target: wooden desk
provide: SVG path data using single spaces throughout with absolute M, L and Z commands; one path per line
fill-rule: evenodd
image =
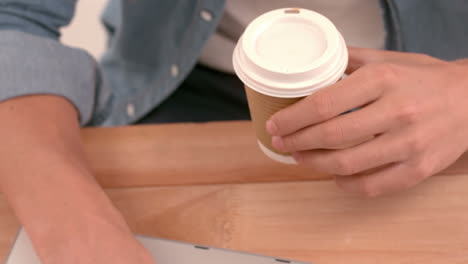
M 325 175 L 271 162 L 260 153 L 252 136 L 249 123 L 243 122 L 195 124 L 88 129 L 83 130 L 83 138 L 90 161 L 99 181 L 107 190 L 108 194 L 127 219 L 132 229 L 137 233 L 202 244 L 325 264 L 404 263 L 468 263 L 468 156 L 463 157 L 449 169 L 414 189 L 401 194 L 370 200 L 357 198 L 340 192 Z M 0 262 L 4 259 L 19 226 L 0 194 Z

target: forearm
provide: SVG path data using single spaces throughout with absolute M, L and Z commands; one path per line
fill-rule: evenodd
M 129 233 L 125 223 L 92 176 L 86 164 L 80 141 L 79 128 L 76 110 L 68 101 L 62 98 L 53 96 L 35 96 L 14 99 L 0 104 L 0 120 L 2 129 L 0 131 L 0 189 L 5 195 L 20 220 L 25 226 L 41 256 L 53 259 L 53 252 L 62 247 L 72 247 L 74 243 L 89 243 L 85 241 L 74 241 L 73 237 L 100 229 Z

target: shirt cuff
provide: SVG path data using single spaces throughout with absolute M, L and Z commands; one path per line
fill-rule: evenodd
M 45 94 L 61 96 L 69 100 L 78 110 L 80 117 L 80 122 L 83 126 L 91 119 L 95 98 L 95 93 L 99 77 L 97 64 L 93 58 L 84 51 L 64 46 L 60 42 L 42 37 L 18 31 L 0 30 L 0 102 L 16 97 L 37 94 Z

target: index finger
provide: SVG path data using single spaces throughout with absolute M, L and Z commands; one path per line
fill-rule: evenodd
M 367 104 L 377 99 L 381 95 L 383 90 L 382 86 L 377 83 L 377 76 L 373 76 L 364 71 L 358 71 L 335 84 L 321 90 L 280 111 L 273 115 L 267 123 L 267 131 L 274 136 L 284 136 L 290 134 L 306 127 L 326 121 L 348 111 Z

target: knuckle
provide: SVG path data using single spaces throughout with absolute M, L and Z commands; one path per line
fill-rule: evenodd
M 323 92 L 317 92 L 317 93 L 309 97 L 310 103 L 311 106 L 314 113 L 318 119 L 322 120 L 326 120 L 332 117 L 333 115 L 333 103 L 332 99 L 327 93 Z
M 298 134 L 294 134 L 287 137 L 283 139 L 285 151 L 289 151 L 287 152 L 298 150 L 298 148 L 300 144 L 300 137 Z
M 410 185 L 407 187 L 410 187 L 417 183 L 419 183 L 433 174 L 433 169 L 430 163 L 424 161 L 420 161 L 414 165 L 413 170 L 411 177 L 412 180 L 408 183 Z
M 417 122 L 419 114 L 419 111 L 416 105 L 406 105 L 406 106 L 400 107 L 396 111 L 396 118 L 399 123 L 406 124 L 413 124 Z
M 327 169 L 323 167 L 323 158 L 312 153 L 303 153 L 305 152 L 301 153 L 301 165 L 305 166 L 305 167 L 313 169 L 319 171 L 328 173 Z
M 421 153 L 424 152 L 427 146 L 426 147 L 426 142 L 421 138 L 423 137 L 411 137 L 406 143 L 407 148 L 409 153 L 413 155 L 417 153 Z
M 337 156 L 333 158 L 333 164 L 332 169 L 334 174 L 343 176 L 347 176 L 352 175 L 356 173 L 354 166 L 350 160 L 346 156 L 342 155 L 337 155 Z
M 331 147 L 336 146 L 341 144 L 343 139 L 343 131 L 340 125 L 336 122 L 332 122 L 334 123 L 325 124 L 322 126 L 320 131 L 323 145 L 323 147 Z
M 378 64 L 372 65 L 372 69 L 370 73 L 374 79 L 381 83 L 394 83 L 398 78 L 398 74 L 399 70 L 397 65 L 392 64 L 388 63 L 380 63 L 382 64 Z

